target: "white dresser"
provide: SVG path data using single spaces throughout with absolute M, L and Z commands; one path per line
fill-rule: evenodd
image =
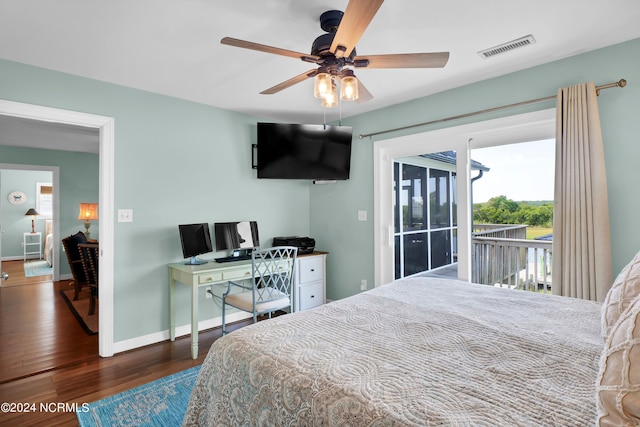
M 326 278 L 326 257 L 328 253 L 324 252 L 312 252 L 314 253 L 303 255 L 299 255 L 296 262 L 295 281 L 296 286 L 294 294 L 294 311 L 300 311 L 309 309 L 324 304 L 325 300 Z

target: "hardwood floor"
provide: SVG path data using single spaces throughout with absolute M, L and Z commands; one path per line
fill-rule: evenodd
M 73 315 L 65 302 L 59 294 L 59 290 L 69 288 L 69 281 L 64 281 L 53 283 L 50 276 L 40 276 L 25 278 L 21 261 L 2 262 L 2 269 L 10 274 L 10 278 L 0 287 L 0 336 L 2 343 L 0 354 L 0 383 L 82 361 L 98 355 L 98 335 L 87 335 Z
M 0 425 L 23 426 L 78 426 L 76 412 L 61 410 L 46 411 L 47 407 L 56 409 L 55 404 L 75 403 L 79 405 L 89 403 L 197 365 L 202 363 L 210 345 L 221 335 L 218 328 L 200 333 L 199 355 L 196 360 L 191 359 L 190 340 L 188 336 L 176 339 L 173 343 L 167 341 L 107 358 L 99 358 L 97 347 L 97 335 L 90 336 L 85 333 L 62 300 L 57 291 L 62 286 L 68 286 L 68 282 L 47 282 L 0 287 L 0 399 L 0 403 L 6 402 L 32 405 L 33 412 L 10 412 L 0 411 Z M 247 325 L 251 321 L 243 321 L 230 326 L 230 330 Z M 7 262 L 2 262 L 2 269 L 7 272 Z
M 0 287 L 8 287 L 19 286 L 27 284 L 34 284 L 52 280 L 52 275 L 29 277 L 25 277 L 23 261 L 20 260 L 16 261 L 2 261 L 2 271 L 9 273 L 9 279 L 0 282 Z

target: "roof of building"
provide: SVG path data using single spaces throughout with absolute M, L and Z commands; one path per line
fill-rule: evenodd
M 553 234 L 551 233 L 549 234 L 548 234 L 540 236 L 534 238 L 534 240 L 547 241 L 552 241 L 553 239 Z
M 455 165 L 456 163 L 456 151 L 443 151 L 443 152 L 424 154 L 420 155 L 423 157 L 438 161 Z M 471 162 L 471 169 L 474 170 L 488 171 L 491 169 L 479 162 L 472 159 Z

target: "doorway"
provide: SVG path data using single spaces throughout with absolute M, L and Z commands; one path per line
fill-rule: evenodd
M 114 119 L 110 117 L 15 102 L 0 99 L 0 115 L 4 115 L 41 121 L 89 127 L 99 129 L 99 211 L 101 235 L 100 264 L 100 279 L 99 298 L 100 302 L 99 319 L 99 355 L 103 357 L 109 357 L 113 355 L 113 286 L 114 222 L 113 209 L 114 201 L 113 197 L 114 177 Z
M 458 232 L 457 240 L 458 256 L 458 278 L 467 281 L 471 279 L 471 202 L 470 179 L 471 149 L 511 143 L 555 138 L 555 114 L 555 108 L 496 119 L 374 142 L 374 201 L 375 287 L 394 281 L 394 248 L 393 181 L 393 164 L 395 159 L 406 157 L 452 150 L 457 152 L 456 181 Z
M 39 215 L 33 218 L 33 231 L 41 233 L 37 236 L 38 247 L 43 259 L 50 262 L 52 268 L 51 277 L 54 281 L 59 279 L 59 254 L 55 244 L 51 246 L 51 242 L 59 241 L 59 193 L 54 190 L 50 205 L 40 206 L 40 192 L 43 187 L 42 182 L 36 182 L 40 179 L 48 180 L 49 188 L 59 188 L 59 168 L 55 166 L 4 164 L 0 164 L 0 189 L 5 193 L 11 189 L 6 186 L 13 185 L 24 189 L 29 195 L 25 194 L 25 201 L 20 203 L 21 210 L 13 209 L 14 220 L 16 212 L 19 215 L 26 213 L 27 208 L 34 208 Z M 28 237 L 32 241 L 29 235 L 21 238 L 21 231 L 29 231 L 23 220 L 19 225 L 8 230 L 6 215 L 11 215 L 10 211 L 4 208 L 6 200 L 3 198 L 0 203 L 0 273 L 2 270 L 2 259 L 9 257 L 13 259 L 21 259 L 21 254 L 24 262 L 26 261 L 27 248 L 19 248 L 19 244 L 24 245 Z M 2 238 L 6 239 L 3 247 L 7 247 L 7 236 L 11 236 L 14 244 L 11 251 L 3 250 Z M 7 180 L 7 176 L 15 178 Z M 28 189 L 21 187 L 27 185 Z M 3 171 L 5 180 L 3 181 Z M 35 249 L 35 245 L 30 248 Z M 4 284 L 0 281 L 0 286 Z M 42 211 L 41 215 L 38 208 Z

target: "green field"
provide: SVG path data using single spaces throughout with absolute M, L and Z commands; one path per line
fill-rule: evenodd
M 526 235 L 526 239 L 532 240 L 537 237 L 552 233 L 554 228 L 528 226 L 527 229 Z

